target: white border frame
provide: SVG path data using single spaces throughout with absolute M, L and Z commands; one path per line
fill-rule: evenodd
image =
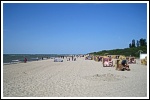
M 3 3 L 82 3 L 80 4 L 85 3 L 147 3 L 147 47 L 148 45 L 147 50 L 147 60 L 149 61 L 149 1 L 1 1 L 1 98 L 4 99 L 73 99 L 71 98 L 76 99 L 112 99 L 112 97 L 3 97 L 3 66 L 2 68 L 3 64 L 3 33 L 2 35 L 3 31 Z M 147 97 L 114 97 L 114 99 L 123 99 L 121 98 L 128 99 L 149 99 L 149 62 L 147 64 Z

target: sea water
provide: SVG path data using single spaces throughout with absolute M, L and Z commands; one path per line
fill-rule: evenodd
M 27 58 L 27 61 L 33 61 L 42 60 L 42 58 L 46 59 L 50 59 L 50 58 L 63 56 L 64 55 L 56 54 L 3 54 L 3 63 L 5 64 L 17 62 L 24 62 L 24 59 Z

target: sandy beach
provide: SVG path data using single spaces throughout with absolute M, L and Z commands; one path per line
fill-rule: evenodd
M 3 65 L 3 96 L 6 97 L 146 97 L 147 95 L 147 66 L 143 65 L 140 65 L 139 62 L 136 64 L 129 64 L 130 66 L 131 71 L 119 71 L 115 70 L 115 67 L 103 67 L 102 62 L 97 62 L 93 60 L 87 60 L 83 57 L 79 58 L 78 57 L 76 61 L 68 61 L 67 62 L 66 57 L 63 62 L 54 62 L 54 59 L 50 59 L 30 62 L 24 63 L 15 64 L 7 65 Z

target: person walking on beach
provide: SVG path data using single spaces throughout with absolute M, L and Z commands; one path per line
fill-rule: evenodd
M 70 57 L 69 60 L 70 62 Z
M 73 60 L 73 55 L 72 57 L 72 62 Z
M 24 61 L 25 64 L 27 62 L 27 58 L 25 58 Z

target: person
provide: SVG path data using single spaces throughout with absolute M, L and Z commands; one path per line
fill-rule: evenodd
M 127 61 L 126 60 L 122 60 L 121 64 L 125 67 L 125 66 L 127 63 Z
M 73 55 L 72 57 L 72 62 L 73 60 Z
M 25 64 L 27 62 L 27 58 L 25 58 L 24 60 Z
M 128 65 L 126 60 L 122 60 L 121 64 L 123 65 L 123 70 L 128 70 L 129 69 L 129 65 Z

